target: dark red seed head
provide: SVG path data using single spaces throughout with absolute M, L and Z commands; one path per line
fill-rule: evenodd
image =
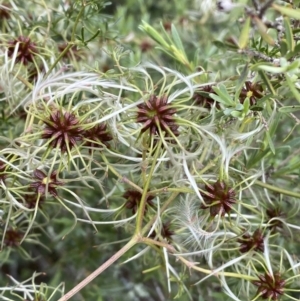
M 217 215 L 224 216 L 227 212 L 227 215 L 231 211 L 233 206 L 236 202 L 235 195 L 235 191 L 231 188 L 223 181 L 218 181 L 212 184 L 206 184 L 205 187 L 204 192 L 200 192 L 206 204 L 201 205 L 201 209 L 209 209 L 211 218 Z
M 162 131 L 166 132 L 167 137 L 171 131 L 175 136 L 179 136 L 178 127 L 180 127 L 176 124 L 174 116 L 176 112 L 176 109 L 171 107 L 168 103 L 168 96 L 159 96 L 151 95 L 149 99 L 143 103 L 138 105 L 137 118 L 137 122 L 143 123 L 143 127 L 141 131 L 145 133 L 149 128 L 151 136 L 159 133 L 159 127 Z
M 260 229 L 256 229 L 254 233 L 251 235 L 248 233 L 243 234 L 242 237 L 237 240 L 240 245 L 240 251 L 241 253 L 245 253 L 251 251 L 251 250 L 255 251 L 259 251 L 264 252 L 264 237 L 261 230 Z
M 17 51 L 16 60 L 16 62 L 20 62 L 25 65 L 34 61 L 34 57 L 38 52 L 35 43 L 31 42 L 30 38 L 28 37 L 21 36 L 16 39 L 8 42 L 8 56 L 12 58 L 16 50 Z
M 258 280 L 253 281 L 253 284 L 258 287 L 257 294 L 258 295 L 260 295 L 263 299 L 274 300 L 274 301 L 279 300 L 279 299 L 284 293 L 285 281 L 282 277 L 280 273 L 274 273 L 273 277 L 272 275 L 266 272 L 264 273 L 266 274 L 258 276 Z
M 170 229 L 170 222 L 166 222 L 168 223 L 163 223 L 161 228 L 160 235 L 161 237 L 165 239 L 169 242 L 172 240 L 172 236 L 174 235 L 174 231 Z M 154 230 L 149 237 L 153 239 L 155 239 L 157 236 L 158 235 L 156 231 Z M 160 239 L 158 238 L 157 238 L 158 240 Z
M 45 173 L 38 169 L 37 168 L 34 172 L 34 178 L 36 181 L 30 184 L 30 187 L 35 189 L 36 193 L 40 194 L 41 195 L 45 195 L 48 188 L 48 192 L 55 197 L 58 195 L 57 192 L 56 188 L 63 185 L 64 183 L 60 181 L 57 180 L 57 171 L 53 171 L 48 177 Z
M 127 200 L 125 206 L 128 209 L 132 209 L 132 213 L 135 214 L 141 201 L 142 195 L 139 191 L 133 190 L 127 190 L 123 195 L 123 197 Z M 154 196 L 150 195 L 147 196 L 146 203 L 145 212 L 147 212 L 148 206 L 154 207 L 154 205 L 152 201 L 154 198 Z
M 5 3 L 1 5 L 0 6 L 0 23 L 1 21 L 2 20 L 11 18 L 10 17 L 10 13 L 9 8 L 10 10 L 10 4 L 6 3 Z
M 104 123 L 97 125 L 90 129 L 83 132 L 83 136 L 86 140 L 86 141 L 83 145 L 88 147 L 91 148 L 101 148 L 101 145 L 106 145 L 104 146 L 109 147 L 109 142 L 113 139 L 107 128 L 107 125 Z
M 45 197 L 42 195 L 38 195 L 33 189 L 29 189 L 28 194 L 27 194 L 23 196 L 25 202 L 24 205 L 28 208 L 32 209 L 36 207 L 37 201 L 38 203 L 38 208 L 41 208 L 43 203 L 45 202 Z M 49 188 L 48 189 L 49 191 Z
M 273 233 L 280 229 L 278 228 L 283 228 L 283 223 L 281 220 L 272 218 L 283 218 L 285 217 L 285 213 L 283 211 L 280 207 L 274 207 L 272 208 L 268 208 L 266 211 L 267 220 L 265 221 L 267 222 L 269 227 Z
M 23 233 L 16 229 L 10 228 L 6 230 L 4 241 L 4 245 L 10 247 L 17 247 L 19 246 L 21 241 L 23 237 Z
M 8 167 L 7 164 L 0 159 L 0 181 L 4 181 L 7 176 L 8 172 L 7 174 Z
M 195 100 L 195 104 L 199 106 L 207 109 L 211 109 L 211 108 L 215 102 L 209 95 L 211 93 L 216 94 L 214 90 L 213 91 L 213 86 L 209 85 L 202 87 L 201 89 L 195 92 L 193 96 L 193 100 Z M 216 108 L 218 108 L 219 110 L 220 107 L 219 103 L 216 103 Z
M 140 48 L 142 52 L 147 52 L 153 48 L 153 44 L 149 41 L 147 40 L 143 40 L 140 44 Z
M 50 145 L 54 148 L 60 148 L 62 152 L 66 152 L 69 146 L 70 151 L 76 144 L 78 141 L 82 140 L 83 129 L 81 128 L 80 123 L 77 117 L 73 113 L 67 112 L 63 113 L 59 110 L 58 110 L 51 113 L 48 120 L 46 119 L 42 121 L 46 124 L 42 136 L 42 138 L 51 140 Z

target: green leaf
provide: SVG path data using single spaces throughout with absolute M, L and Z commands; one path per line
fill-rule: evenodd
M 267 33 L 268 29 L 264 23 L 263 24 L 262 20 L 257 17 L 253 17 L 253 21 L 256 23 L 257 29 L 260 34 L 266 43 L 267 43 L 273 46 L 275 43 L 274 39 Z
M 276 10 L 282 14 L 292 18 L 299 19 L 300 19 L 300 11 L 298 8 L 297 10 L 295 9 L 286 7 L 273 4 L 272 7 Z
M 269 78 L 265 73 L 266 72 L 260 71 L 258 72 L 261 77 L 263 81 L 266 85 L 270 92 L 274 95 L 276 95 L 276 92 Z
M 178 33 L 174 25 L 172 24 L 171 28 L 171 32 L 173 40 L 173 41 L 176 46 L 182 53 L 186 57 L 187 57 L 182 42 Z
M 282 73 L 286 71 L 286 67 L 277 67 L 269 65 L 262 65 L 258 67 L 259 69 L 272 73 L 279 74 L 277 73 Z
M 243 69 L 241 75 L 238 80 L 236 85 L 235 100 L 237 100 L 239 98 L 241 90 L 242 90 L 244 84 L 247 79 L 248 73 L 249 72 L 248 68 L 248 64 L 246 64 Z
M 290 71 L 295 70 L 299 68 L 300 62 L 299 60 L 296 60 L 290 64 L 286 66 L 286 71 Z
M 226 106 L 231 106 L 231 103 L 228 103 L 226 99 L 224 99 L 217 95 L 213 93 L 210 93 L 209 96 L 216 101 L 225 105 Z
M 266 131 L 266 135 L 267 141 L 271 150 L 274 155 L 275 153 L 275 148 L 269 132 L 270 131 Z
M 239 103 L 235 106 L 235 110 L 242 111 L 244 108 L 243 104 Z
M 280 52 L 282 56 L 285 56 L 287 54 L 288 50 L 288 45 L 286 40 L 284 39 L 283 38 L 280 42 Z
M 285 33 L 288 47 L 289 51 L 294 51 L 295 46 L 295 42 L 293 36 L 292 27 L 291 29 L 289 18 L 285 17 L 284 20 Z
M 290 113 L 295 112 L 300 110 L 300 105 L 294 105 L 292 106 L 285 106 L 278 109 L 279 112 L 284 113 Z
M 216 47 L 220 49 L 224 49 L 226 50 L 228 49 L 232 50 L 236 50 L 238 49 L 237 45 L 236 45 L 232 43 L 224 42 L 216 40 L 212 42 Z
M 259 106 L 258 106 L 254 105 L 256 106 L 251 106 L 250 109 L 252 111 L 263 111 L 263 107 Z
M 291 76 L 286 75 L 286 81 L 291 91 L 299 103 L 300 103 L 300 94 L 295 86 L 295 85 L 292 81 L 290 77 Z
M 249 40 L 250 27 L 251 23 L 251 19 L 252 18 L 248 17 L 245 22 L 243 27 L 241 33 L 239 40 L 239 45 L 240 49 L 242 49 L 246 48 L 247 44 Z
M 248 114 L 250 106 L 250 100 L 247 96 L 245 100 L 244 99 L 243 107 L 243 111 L 245 115 Z
M 142 21 L 142 25 L 139 26 L 139 30 L 140 29 L 146 33 L 154 40 L 159 44 L 164 47 L 168 49 L 169 48 L 169 44 L 166 42 L 165 38 L 161 36 L 159 32 L 146 22 L 144 21 Z
M 232 111 L 231 113 L 231 117 L 232 116 L 236 118 L 239 118 L 243 116 L 243 113 L 238 111 Z
M 300 53 L 300 44 L 297 44 L 294 49 L 294 51 L 287 54 L 286 59 L 288 60 L 297 55 Z
M 246 164 L 246 165 L 248 169 L 254 166 L 254 165 L 262 160 L 262 158 L 266 157 L 271 153 L 269 148 L 265 149 L 260 149 L 254 152 L 251 156 Z
M 221 84 L 217 87 L 215 87 L 213 88 L 216 93 L 223 99 L 223 103 L 227 104 L 229 106 L 235 106 L 235 102 L 233 101 L 226 88 L 224 85 Z

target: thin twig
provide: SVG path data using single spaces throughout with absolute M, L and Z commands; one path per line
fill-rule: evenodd
M 105 262 L 92 273 L 82 281 L 78 284 L 66 294 L 59 299 L 58 301 L 66 301 L 68 300 L 82 289 L 94 279 L 110 266 L 116 261 L 123 255 L 138 242 L 138 239 L 135 237 L 131 240 L 125 245 L 116 253 L 108 260 Z
M 263 17 L 267 9 L 271 6 L 274 1 L 275 0 L 270 0 L 268 1 L 263 5 L 259 11 L 258 17 L 261 18 Z
M 255 57 L 263 60 L 269 62 L 273 62 L 274 60 L 274 58 L 272 58 L 263 54 L 259 52 L 254 50 L 245 49 L 241 49 L 237 52 L 241 54 L 246 54 L 246 55 Z

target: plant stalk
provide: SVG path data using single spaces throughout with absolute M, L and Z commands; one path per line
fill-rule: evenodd
M 131 240 L 109 259 L 105 262 L 92 273 L 82 281 L 78 284 L 66 294 L 59 299 L 58 301 L 66 301 L 68 300 L 81 290 L 87 285 L 94 279 L 98 276 L 105 270 L 121 257 L 124 254 L 130 249 L 138 242 L 138 239 L 135 235 Z

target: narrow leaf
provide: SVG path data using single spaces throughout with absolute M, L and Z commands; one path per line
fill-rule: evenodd
M 300 94 L 295 86 L 295 85 L 292 81 L 288 75 L 286 75 L 286 81 L 291 91 L 299 103 L 300 103 Z
M 291 29 L 289 18 L 285 17 L 284 19 L 284 23 L 286 39 L 288 47 L 288 48 L 290 51 L 294 51 L 295 45 L 295 43 L 293 35 L 292 28 Z
M 230 105 L 234 106 L 235 104 L 235 102 L 233 101 L 226 88 L 223 84 L 220 84 L 217 89 L 216 87 L 213 88 L 218 94 L 220 96 Z
M 253 17 L 253 19 L 256 24 L 258 31 L 266 43 L 271 44 L 269 45 L 273 45 L 276 43 L 270 35 L 268 35 L 267 30 L 268 30 L 264 23 L 263 24 L 262 20 L 257 17 Z
M 251 23 L 251 19 L 252 18 L 248 17 L 245 22 L 243 27 L 241 33 L 239 40 L 239 45 L 240 49 L 242 49 L 246 48 L 247 44 L 249 40 L 250 27 Z
M 164 39 L 157 30 L 156 30 L 150 25 L 147 22 L 143 21 L 142 20 L 142 25 L 139 26 L 139 30 L 140 29 L 146 33 L 154 40 L 159 44 L 164 47 L 168 49 L 169 48 L 169 44 L 165 41 L 165 37 Z
M 300 105 L 294 105 L 292 106 L 285 106 L 278 109 L 279 112 L 284 113 L 290 113 L 295 112 L 300 110 Z
M 285 56 L 287 53 L 289 49 L 288 50 L 288 45 L 286 39 L 282 39 L 280 42 L 280 51 L 282 56 Z
M 275 153 L 275 148 L 269 132 L 270 131 L 266 131 L 266 135 L 267 141 L 271 150 L 274 155 Z
M 266 85 L 270 92 L 274 95 L 276 95 L 276 92 L 269 78 L 265 73 L 266 72 L 260 71 L 258 72 L 261 77 L 263 81 Z
M 248 72 L 249 72 L 248 68 L 248 64 L 246 64 L 243 69 L 239 78 L 236 85 L 235 99 L 236 101 L 239 97 L 241 91 L 246 80 L 247 80 Z
M 217 95 L 213 93 L 210 93 L 209 96 L 216 101 L 223 104 L 227 106 L 231 106 L 232 104 L 233 103 L 228 103 L 226 99 L 224 99 Z
M 184 48 L 182 42 L 178 33 L 178 32 L 173 24 L 172 23 L 171 32 L 173 40 L 173 41 L 176 46 L 182 53 L 186 57 L 185 49 Z
M 282 14 L 292 18 L 299 19 L 300 19 L 300 11 L 299 9 L 295 9 L 286 7 L 273 4 L 272 7 L 276 10 Z
M 259 69 L 272 73 L 282 73 L 286 71 L 286 67 L 277 67 L 265 65 L 262 65 L 258 67 Z

